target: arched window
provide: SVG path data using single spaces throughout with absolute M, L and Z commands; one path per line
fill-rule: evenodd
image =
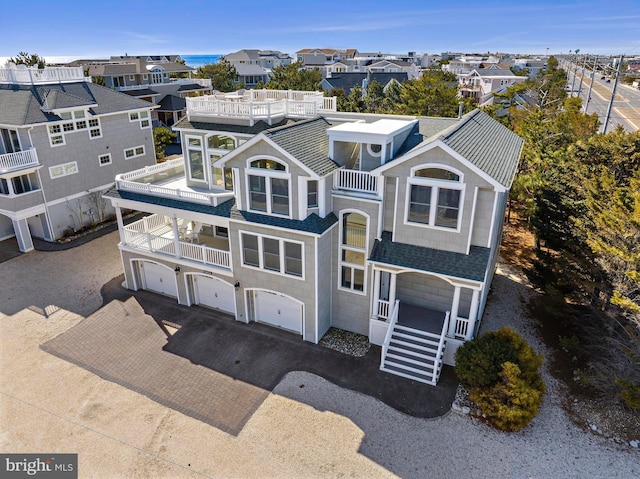
M 459 229 L 460 212 L 464 188 L 462 181 L 462 175 L 458 172 L 448 169 L 435 166 L 429 166 L 414 170 L 412 175 L 408 180 L 407 202 L 408 206 L 406 214 L 407 222 L 420 224 L 428 226 L 452 229 Z
M 357 292 L 364 292 L 365 288 L 365 269 L 367 237 L 367 220 L 366 216 L 352 212 L 342 213 L 341 228 L 340 233 L 341 237 L 339 262 L 340 266 L 340 287 L 346 289 Z
M 286 166 L 272 159 L 259 159 L 251 162 L 249 167 L 254 168 L 266 169 L 284 171 L 286 170 Z

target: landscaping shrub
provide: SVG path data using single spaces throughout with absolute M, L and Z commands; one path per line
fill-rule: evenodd
M 545 386 L 540 375 L 539 370 L 542 364 L 543 356 L 536 353 L 521 336 L 514 332 L 511 328 L 506 327 L 496 331 L 487 333 L 463 345 L 457 350 L 455 371 L 461 383 L 468 388 L 470 396 L 482 413 L 494 426 L 507 431 L 516 431 L 527 425 L 537 414 L 545 391 Z

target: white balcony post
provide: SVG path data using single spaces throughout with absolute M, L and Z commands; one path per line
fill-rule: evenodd
M 177 221 L 177 220 L 176 216 L 172 217 L 172 225 L 174 240 L 174 244 L 176 255 L 179 258 L 183 257 L 182 256 L 181 251 L 181 247 L 179 235 L 179 229 Z
M 472 339 L 475 331 L 475 323 L 477 318 L 477 314 L 479 305 L 479 295 L 480 291 L 474 289 L 472 293 L 471 305 L 469 315 L 469 324 L 465 338 L 467 340 Z
M 126 241 L 124 233 L 124 228 L 122 214 L 120 206 L 116 206 L 115 210 L 118 227 L 118 230 L 121 244 L 126 244 Z
M 391 273 L 390 279 L 389 296 L 389 308 L 392 308 L 395 303 L 396 299 L 396 289 L 397 277 L 397 273 Z
M 380 270 L 374 268 L 373 273 L 374 271 L 373 286 L 373 306 L 372 317 L 378 318 L 379 312 L 379 304 L 380 282 Z
M 449 327 L 448 336 L 455 337 L 459 306 L 461 287 L 459 286 L 455 286 L 451 310 Z

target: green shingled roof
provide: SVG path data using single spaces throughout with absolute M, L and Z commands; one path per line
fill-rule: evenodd
M 504 186 L 510 188 L 516 172 L 524 140 L 500 123 L 481 110 L 477 109 L 465 115 L 447 128 L 426 139 L 426 143 L 438 139 Z M 430 130 L 423 133 L 431 133 Z
M 266 131 L 263 134 L 318 175 L 322 177 L 339 168 L 337 164 L 329 158 L 329 139 L 326 130 L 332 126 L 324 117 L 306 120 Z
M 392 236 L 390 232 L 383 232 L 381 240 L 376 240 L 369 260 L 373 262 L 380 263 L 440 274 L 452 277 L 480 281 L 484 280 L 490 256 L 490 248 L 471 246 L 469 254 L 458 253 L 391 241 Z

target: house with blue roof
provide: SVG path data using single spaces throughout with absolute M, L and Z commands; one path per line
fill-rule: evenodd
M 366 335 L 371 343 L 381 346 L 381 370 L 436 386 L 443 364 L 453 364 L 456 349 L 477 334 L 497 261 L 507 200 L 524 141 L 479 109 L 455 119 L 336 112 L 335 100 L 318 93 L 250 89 L 222 99 L 215 96 L 187 99 L 187 116 L 174 126 L 181 134 L 184 157 L 116 177 L 116 187 L 106 194 L 118 213 L 121 251 L 128 289 L 146 289 L 175 298 L 181 304 L 211 307 L 245 323 L 258 322 L 285 330 L 305 341 L 317 343 L 331 327 Z M 120 210 L 131 209 L 147 213 L 143 220 L 124 226 Z

